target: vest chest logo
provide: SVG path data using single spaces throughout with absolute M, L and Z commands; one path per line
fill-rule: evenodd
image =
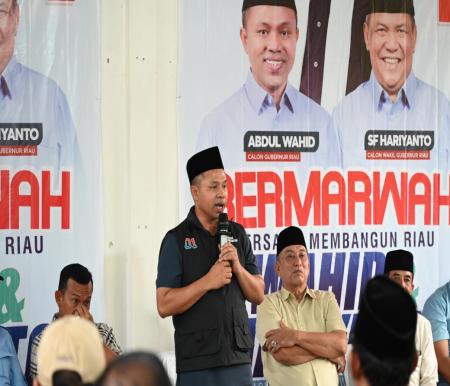
M 186 237 L 185 240 L 184 245 L 184 249 L 187 250 L 193 249 L 197 249 L 197 246 L 196 241 L 194 237 L 190 238 L 191 237 Z

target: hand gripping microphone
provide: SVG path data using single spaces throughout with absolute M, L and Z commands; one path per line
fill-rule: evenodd
M 229 224 L 227 213 L 222 213 L 219 215 L 218 232 L 218 233 L 220 237 L 220 245 L 221 247 L 225 245 L 229 240 L 229 234 L 228 230 Z

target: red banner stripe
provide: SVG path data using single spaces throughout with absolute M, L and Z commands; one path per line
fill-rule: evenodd
M 439 22 L 449 22 L 450 24 L 450 0 L 439 0 Z

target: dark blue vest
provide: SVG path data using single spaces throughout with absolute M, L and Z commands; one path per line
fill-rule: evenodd
M 201 299 L 183 314 L 172 316 L 175 329 L 175 343 L 177 372 L 182 372 L 206 369 L 222 366 L 251 363 L 250 351 L 253 347 L 253 343 L 248 326 L 248 317 L 245 305 L 245 299 L 237 280 L 234 276 L 230 284 L 220 289 L 207 292 Z M 201 226 L 192 208 L 186 220 L 169 232 L 175 233 L 182 257 L 183 273 L 181 287 L 186 286 L 206 275 L 219 256 L 218 246 L 219 242 L 218 237 L 213 236 Z M 242 227 L 234 222 L 230 222 L 229 231 L 238 242 L 233 243 L 237 249 L 241 264 L 245 266 L 242 237 L 247 237 Z

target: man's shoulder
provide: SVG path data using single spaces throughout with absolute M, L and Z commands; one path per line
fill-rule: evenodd
M 450 302 L 450 282 L 448 282 L 434 291 L 426 301 L 424 307 L 425 308 L 427 304 L 433 303 L 437 302 L 442 301 L 447 304 Z
M 31 347 L 36 351 L 39 346 L 44 332 L 46 328 L 46 327 L 34 337 L 31 343 Z
M 209 113 L 205 116 L 204 121 L 211 120 L 218 117 L 222 117 L 225 114 L 229 114 L 234 111 L 238 111 L 238 108 L 242 106 L 242 104 L 246 97 L 244 87 L 244 85 L 240 86 L 235 92 L 217 105 L 209 111 Z
M 189 222 L 188 218 L 185 218 L 175 226 L 168 231 L 167 232 L 164 238 L 165 239 L 175 237 L 175 236 L 179 231 L 184 229 L 190 226 L 190 220 Z
M 329 117 L 329 114 L 322 106 L 312 99 L 298 90 L 290 84 L 288 83 L 286 92 L 293 107 L 295 113 L 300 112 L 305 108 L 307 108 L 309 114 L 317 114 L 322 115 L 325 117 Z
M 431 326 L 430 322 L 426 317 L 419 313 L 417 315 L 417 329 L 422 329 L 427 327 L 431 328 Z
M 416 92 L 420 99 L 418 102 L 421 103 L 426 102 L 435 103 L 436 99 L 429 97 L 435 95 L 437 99 L 437 103 L 444 104 L 448 108 L 450 102 L 446 95 L 440 90 L 436 87 L 419 78 L 415 77 L 416 87 Z
M 345 109 L 351 108 L 362 103 L 367 103 L 367 98 L 371 96 L 374 92 L 370 91 L 373 87 L 372 87 L 370 82 L 366 81 L 361 84 L 354 90 L 348 94 L 343 97 L 337 104 L 333 110 L 333 115 L 340 111 L 347 110 Z
M 8 331 L 4 328 L 0 326 L 0 355 L 6 355 L 4 354 L 15 352 L 13 346 L 12 339 Z
M 421 314 L 419 313 L 417 313 L 417 323 L 420 324 L 429 324 L 429 323 L 428 319 Z
M 246 234 L 245 227 L 244 229 L 243 225 L 234 221 L 230 221 L 229 224 L 229 226 L 232 232 L 235 231 L 238 233 L 241 233 Z
M 37 84 L 42 87 L 44 86 L 48 88 L 54 88 L 59 90 L 59 87 L 55 81 L 49 77 L 40 72 L 29 67 L 19 62 L 16 63 L 17 69 L 14 73 L 21 77 L 24 80 L 31 83 L 32 85 Z
M 282 290 L 278 290 L 267 294 L 265 294 L 264 299 L 262 303 L 259 307 L 264 306 L 266 306 L 270 304 L 275 305 L 280 304 L 278 303 L 282 302 L 283 298 L 281 291 Z
M 334 293 L 330 291 L 312 289 L 308 289 L 310 296 L 313 300 L 324 302 L 327 302 L 333 299 L 336 299 Z
M 113 331 L 112 327 L 105 323 L 96 323 L 96 326 L 103 341 L 106 346 L 110 349 L 117 354 L 120 354 L 122 351 L 119 344 L 118 343 Z
M 9 334 L 8 332 L 4 327 L 0 326 L 0 339 L 7 339 L 7 337 Z
M 105 333 L 112 333 L 113 328 L 106 323 L 100 322 L 95 324 L 98 330 L 101 335 Z

